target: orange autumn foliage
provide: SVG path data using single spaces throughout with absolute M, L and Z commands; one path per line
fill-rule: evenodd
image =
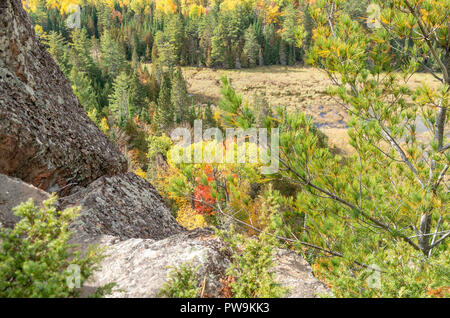
M 207 214 L 212 215 L 216 214 L 215 213 L 214 209 L 209 205 L 213 205 L 215 203 L 215 199 L 212 196 L 210 187 L 201 183 L 201 178 L 197 176 L 196 180 L 198 183 L 194 190 L 194 207 L 197 213 L 204 215 Z M 206 174 L 208 183 L 212 182 L 214 179 L 212 173 L 211 167 L 207 165 L 204 169 L 204 173 Z
M 449 297 L 450 293 L 450 287 L 446 286 L 443 286 L 443 287 L 436 289 L 429 289 L 426 293 L 427 296 L 435 297 L 440 298 L 445 298 Z

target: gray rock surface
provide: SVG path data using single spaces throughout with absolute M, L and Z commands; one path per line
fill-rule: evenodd
M 92 183 L 87 187 L 78 191 L 74 194 L 60 199 L 59 204 L 60 209 L 75 205 L 83 207 L 80 215 L 71 227 L 79 233 L 86 233 L 92 236 L 103 234 L 116 236 L 122 238 L 138 238 L 159 240 L 186 230 L 179 225 L 153 186 L 145 180 L 131 172 L 124 174 L 108 177 L 102 177 Z
M 0 173 L 19 178 L 48 192 L 60 191 L 64 195 L 75 185 L 85 186 L 103 175 L 113 175 L 125 172 L 127 168 L 127 163 L 124 157 L 88 117 L 72 91 L 70 84 L 54 61 L 37 39 L 32 24 L 23 8 L 20 0 L 1 0 L 0 5 Z
M 103 177 L 73 195 L 60 199 L 60 208 L 75 205 L 82 205 L 81 216 L 72 224 L 75 233 L 71 242 L 79 245 L 76 249 L 85 250 L 91 243 L 105 249 L 106 256 L 101 265 L 101 270 L 96 272 L 84 289 L 84 296 L 99 287 L 111 282 L 117 283 L 116 291 L 110 297 L 156 297 L 166 281 L 171 268 L 191 261 L 193 268 L 199 267 L 197 273 L 200 285 L 205 286 L 203 297 L 220 297 L 222 286 L 220 279 L 225 277 L 227 268 L 230 263 L 230 251 L 222 241 L 216 237 L 211 229 L 205 228 L 192 231 L 185 231 L 173 218 L 154 188 L 144 180 L 131 173 L 111 177 Z M 330 294 L 328 288 L 314 277 L 310 265 L 294 252 L 279 249 L 274 258 L 276 265 L 274 269 L 278 281 L 290 290 L 287 297 L 316 297 L 321 294 Z M 0 222 L 9 227 L 13 226 L 17 219 L 12 212 L 12 208 L 31 197 L 38 206 L 48 198 L 49 194 L 16 178 L 11 178 L 0 174 Z
M 111 236 L 103 236 L 92 242 L 106 248 L 106 257 L 102 263 L 102 270 L 95 273 L 91 280 L 85 285 L 85 293 L 111 282 L 116 282 L 115 292 L 107 297 L 157 297 L 161 288 L 167 280 L 171 268 L 186 263 L 190 263 L 193 269 L 198 267 L 197 274 L 200 286 L 205 286 L 203 297 L 221 297 L 221 290 L 223 286 L 220 279 L 225 277 L 226 270 L 230 264 L 230 251 L 222 241 L 213 235 L 214 231 L 204 228 L 175 235 L 165 239 L 157 241 L 148 239 L 130 239 L 123 241 Z M 287 298 L 314 298 L 323 295 L 332 296 L 330 289 L 313 276 L 312 269 L 306 261 L 294 252 L 281 249 L 278 249 L 274 257 L 275 266 L 272 270 L 275 274 L 278 282 L 289 290 Z
M 274 257 L 274 260 L 276 265 L 273 270 L 276 276 L 277 281 L 290 290 L 286 296 L 288 298 L 312 298 L 319 297 L 322 295 L 327 295 L 332 296 L 330 289 L 323 283 L 314 277 L 312 269 L 306 260 L 294 252 L 282 249 L 278 249 Z
M 214 231 L 204 228 L 174 235 L 168 238 L 157 241 L 149 239 L 129 239 L 121 242 L 110 236 L 105 236 L 98 240 L 101 246 L 106 246 L 106 257 L 102 263 L 102 270 L 95 273 L 85 286 L 85 293 L 111 282 L 116 282 L 115 292 L 108 297 L 157 297 L 161 288 L 167 280 L 169 273 L 172 268 L 186 263 L 191 264 L 193 268 L 198 268 L 196 273 L 201 286 L 205 285 L 203 297 L 218 297 L 222 286 L 220 280 L 229 264 L 229 255 L 223 242 L 213 236 Z
M 117 176 L 101 178 L 72 195 L 59 199 L 57 208 L 62 209 L 72 206 L 81 206 L 80 216 L 72 223 L 71 228 L 75 233 L 73 243 L 83 243 L 101 235 L 113 235 L 121 240 L 129 238 L 138 238 L 159 240 L 178 233 L 187 232 L 184 228 L 178 224 L 153 186 L 140 177 L 132 173 L 128 173 Z M 13 213 L 12 208 L 31 198 L 38 206 L 49 197 L 48 193 L 18 179 L 0 174 L 0 222 L 7 227 L 12 227 L 19 220 Z
M 36 205 L 42 206 L 42 202 L 48 198 L 49 194 L 44 191 L 37 188 L 32 185 L 23 182 L 19 179 L 8 177 L 0 173 L 0 223 L 6 227 L 12 227 L 18 222 L 19 218 L 13 214 L 12 209 L 21 203 L 28 200 L 31 197 Z

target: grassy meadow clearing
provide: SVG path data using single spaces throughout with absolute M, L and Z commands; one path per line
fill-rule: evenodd
M 286 106 L 289 111 L 296 111 L 303 112 L 313 117 L 315 123 L 329 138 L 329 144 L 351 154 L 353 149 L 349 146 L 346 125 L 348 118 L 346 110 L 332 97 L 326 93 L 327 88 L 332 84 L 326 73 L 319 69 L 301 66 L 282 66 L 276 65 L 244 69 L 235 69 L 229 70 L 209 68 L 186 67 L 182 68 L 189 92 L 197 103 L 216 103 L 220 98 L 220 78 L 224 75 L 231 79 L 233 87 L 241 94 L 247 102 L 251 104 L 256 93 L 265 95 L 270 105 L 275 106 L 279 105 Z M 408 82 L 411 88 L 416 88 L 424 83 L 433 87 L 438 87 L 439 83 L 431 74 L 419 73 L 411 77 Z

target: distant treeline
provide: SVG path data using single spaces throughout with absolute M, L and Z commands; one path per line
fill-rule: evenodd
M 29 10 L 34 23 L 42 27 L 43 32 L 57 31 L 70 41 L 71 32 L 65 22 L 73 7 L 68 4 L 78 4 L 81 9 L 81 27 L 87 31 L 89 37 L 100 39 L 107 29 L 124 50 L 126 58 L 131 61 L 150 62 L 156 55 L 156 51 L 165 65 L 183 65 L 234 68 L 279 64 L 290 65 L 303 61 L 305 50 L 310 44 L 313 25 L 309 10 L 309 2 L 288 0 L 268 1 L 223 0 L 213 1 L 191 1 L 167 0 L 163 1 L 123 0 L 119 1 L 103 0 L 63 0 L 59 1 L 37 0 L 26 0 L 25 5 Z M 354 18 L 362 18 L 366 15 L 367 1 L 351 0 L 347 5 L 349 14 Z

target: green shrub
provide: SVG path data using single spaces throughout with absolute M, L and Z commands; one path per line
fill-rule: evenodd
M 264 223 L 264 230 L 255 238 L 248 239 L 243 235 L 236 232 L 232 225 L 228 232 L 220 231 L 218 233 L 229 245 L 233 252 L 232 257 L 232 263 L 226 273 L 235 279 L 230 285 L 233 293 L 233 297 L 240 298 L 275 298 L 282 297 L 286 294 L 287 290 L 278 283 L 275 278 L 275 274 L 272 270 L 274 264 L 273 260 L 275 248 L 277 247 L 278 241 L 270 232 L 274 227 L 276 220 L 275 214 L 279 208 L 279 203 L 272 191 L 269 191 L 262 206 L 261 217 Z
M 44 201 L 43 208 L 36 207 L 31 199 L 14 208 L 15 214 L 22 219 L 12 229 L 0 228 L 0 297 L 75 297 L 79 295 L 81 286 L 93 273 L 102 257 L 97 249 L 90 247 L 83 257 L 80 252 L 71 251 L 74 246 L 68 243 L 71 233 L 68 228 L 69 222 L 75 218 L 80 208 L 69 208 L 58 212 L 55 207 L 57 196 L 53 195 L 48 200 Z M 99 296 L 110 291 L 113 285 L 110 284 L 99 289 L 95 296 Z
M 199 267 L 193 268 L 191 263 L 186 263 L 177 267 L 173 267 L 169 273 L 168 281 L 164 284 L 159 293 L 159 296 L 163 297 L 174 298 L 194 298 L 198 297 L 200 292 L 199 281 L 196 273 Z
M 233 297 L 238 298 L 275 298 L 282 297 L 286 292 L 275 279 L 275 274 L 269 270 L 273 267 L 273 242 L 269 243 L 270 238 L 267 234 L 263 233 L 257 238 L 253 239 L 247 239 L 242 235 L 236 233 L 232 231 L 225 240 L 233 248 L 232 265 L 227 269 L 227 274 L 233 277 L 234 281 L 230 283 L 231 288 L 233 293 Z
M 336 297 L 364 297 L 401 298 L 450 297 L 450 268 L 448 264 L 449 255 L 448 251 L 443 251 L 437 257 L 427 258 L 403 242 L 398 242 L 394 247 L 386 248 L 373 256 L 371 268 L 364 268 L 341 258 L 321 259 L 316 273 L 323 277 L 332 287 L 333 292 Z
M 148 150 L 147 157 L 150 161 L 154 161 L 156 159 L 156 155 L 159 153 L 165 156 L 167 152 L 172 144 L 170 137 L 169 137 L 164 134 L 160 136 L 152 135 L 148 136 L 147 140 L 148 144 Z

